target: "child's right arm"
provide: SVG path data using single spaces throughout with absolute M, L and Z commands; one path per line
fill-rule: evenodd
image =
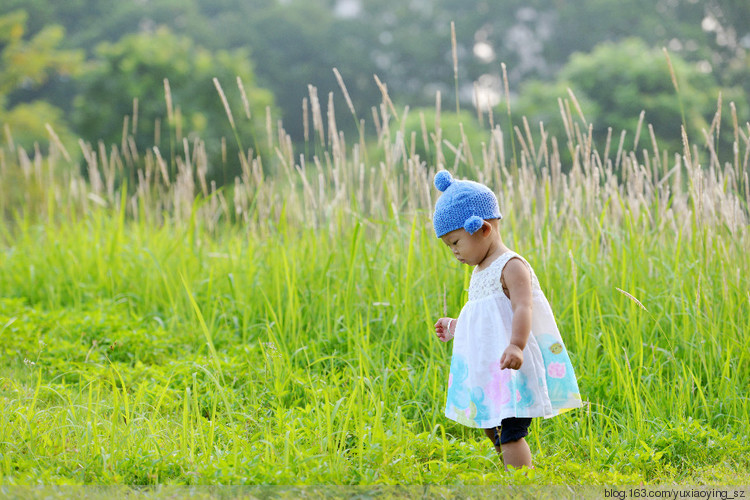
M 435 331 L 437 336 L 440 341 L 446 342 L 454 338 L 455 331 L 456 319 L 452 318 L 443 317 L 438 320 L 435 324 Z
M 510 343 L 501 356 L 501 369 L 509 368 L 519 370 L 524 362 L 523 351 L 530 335 L 532 319 L 532 290 L 531 275 L 528 266 L 520 260 L 514 258 L 509 261 L 503 271 L 502 278 L 505 285 L 507 287 L 513 313 Z

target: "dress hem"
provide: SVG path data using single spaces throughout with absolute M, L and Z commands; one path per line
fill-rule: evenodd
M 470 425 L 465 417 L 462 420 L 460 417 L 456 418 L 456 415 L 449 415 L 446 410 L 445 417 L 452 421 L 470 428 L 484 429 L 497 427 L 501 425 L 501 421 L 507 418 L 542 418 L 546 419 L 554 417 L 574 409 L 580 408 L 584 406 L 582 402 L 576 402 L 565 406 L 557 407 L 551 412 L 525 412 L 516 412 L 516 414 L 510 414 L 502 416 L 497 419 L 485 420 L 479 422 L 471 420 L 471 423 L 477 425 Z M 498 422 L 493 424 L 492 422 Z

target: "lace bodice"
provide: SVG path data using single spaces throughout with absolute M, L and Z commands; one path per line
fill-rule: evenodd
M 468 293 L 468 300 L 476 300 L 497 294 L 501 294 L 506 297 L 502 288 L 501 276 L 506 263 L 513 258 L 519 258 L 529 269 L 531 273 L 532 283 L 532 293 L 540 291 L 538 280 L 533 270 L 527 262 L 517 254 L 513 252 L 506 252 L 499 257 L 486 268 L 482 270 L 475 269 L 471 277 Z

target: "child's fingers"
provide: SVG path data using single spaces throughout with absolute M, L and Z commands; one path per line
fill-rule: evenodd
M 511 369 L 516 370 L 520 369 L 523 361 L 519 358 L 515 356 L 508 356 L 503 364 L 501 360 L 501 369 L 507 368 Z
M 523 361 L 517 357 L 512 355 L 508 355 L 507 353 L 503 353 L 500 360 L 500 369 L 512 369 L 516 370 L 520 368 Z

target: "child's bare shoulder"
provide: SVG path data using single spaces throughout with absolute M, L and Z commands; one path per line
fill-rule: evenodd
M 518 256 L 512 256 L 505 265 L 502 272 L 502 279 L 506 286 L 511 287 L 515 284 L 523 284 L 531 282 L 531 277 L 528 265 Z

